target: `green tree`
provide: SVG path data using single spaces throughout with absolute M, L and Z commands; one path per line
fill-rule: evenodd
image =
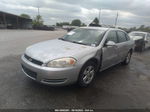
M 38 15 L 33 19 L 32 25 L 33 23 L 33 27 L 36 27 L 43 26 L 43 21 L 42 16 Z
M 56 23 L 56 26 L 61 26 L 60 23 Z
M 118 27 L 121 29 L 124 30 L 128 33 L 134 31 L 141 31 L 150 32 L 150 26 L 141 25 L 141 26 L 137 28 L 138 27 L 125 28 Z
M 84 23 L 82 23 L 81 26 L 88 26 Z
M 20 16 L 24 18 L 30 19 L 31 17 L 27 14 L 21 14 Z
M 97 17 L 92 21 L 97 25 L 99 25 L 99 21 Z
M 139 28 L 140 30 L 144 30 L 145 26 L 143 25 L 142 24 Z
M 70 25 L 70 23 L 68 22 L 63 22 L 62 25 Z
M 93 26 L 100 27 L 102 25 L 99 25 L 99 21 L 97 17 L 94 17 L 96 18 L 92 21 L 93 22 L 89 24 L 89 26 Z
M 71 25 L 74 26 L 81 26 L 81 21 L 78 19 L 74 19 L 76 20 L 72 20 Z
M 59 22 L 61 23 L 56 23 L 56 26 L 61 26 L 66 25 L 70 25 L 70 23 L 68 22 Z

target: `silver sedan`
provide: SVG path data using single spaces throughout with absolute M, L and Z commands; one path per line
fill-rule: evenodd
M 22 56 L 21 60 L 22 70 L 23 71 L 25 75 L 34 80 L 41 83 L 51 85 L 66 85 L 70 84 L 77 83 L 81 86 L 84 87 L 88 86 L 93 80 L 97 72 L 100 71 L 104 70 L 112 66 L 121 62 L 122 64 L 127 65 L 130 61 L 131 56 L 132 54 L 134 43 L 129 37 L 126 32 L 123 31 L 118 29 L 113 28 L 93 27 L 82 27 L 84 28 L 79 28 L 72 31 L 60 38 L 39 43 L 36 44 L 28 47 L 25 52 Z

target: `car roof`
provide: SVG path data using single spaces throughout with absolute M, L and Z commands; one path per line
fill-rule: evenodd
M 89 29 L 102 30 L 106 31 L 109 30 L 113 30 L 124 31 L 122 30 L 117 28 L 113 28 L 103 27 L 81 27 L 79 28 Z
M 104 30 L 105 31 L 109 29 L 110 28 L 100 27 L 80 27 L 86 29 L 91 29 L 100 30 Z

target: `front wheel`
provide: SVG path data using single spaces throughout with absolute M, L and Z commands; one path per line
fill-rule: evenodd
M 82 68 L 80 74 L 79 75 L 78 82 L 79 86 L 83 87 L 87 87 L 93 80 L 96 73 L 96 64 L 91 61 L 91 62 L 86 63 Z
M 124 65 L 128 65 L 130 62 L 132 53 L 133 52 L 129 51 L 125 59 L 122 63 Z

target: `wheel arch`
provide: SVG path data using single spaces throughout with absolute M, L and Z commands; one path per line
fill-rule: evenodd
M 130 51 L 128 52 L 131 52 L 132 55 L 133 51 L 133 48 L 132 48 L 128 50 Z
M 98 59 L 95 57 L 93 57 L 89 59 L 84 63 L 82 67 L 85 65 L 89 62 L 94 62 L 96 66 L 96 70 L 98 70 L 100 68 L 102 60 L 101 62 L 102 58 L 102 56 L 100 56 L 100 59 Z M 82 69 L 82 68 L 81 67 L 81 69 Z

